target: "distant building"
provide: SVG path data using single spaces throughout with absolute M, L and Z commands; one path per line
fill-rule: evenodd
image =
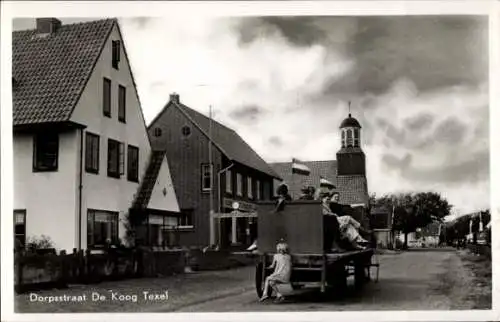
M 256 236 L 256 219 L 251 217 L 227 218 L 214 219 L 211 224 L 210 215 L 211 208 L 216 213 L 231 213 L 235 208 L 242 213 L 255 213 L 257 201 L 271 199 L 273 191 L 273 179 L 282 179 L 235 131 L 181 103 L 179 94 L 172 94 L 168 103 L 148 127 L 149 135 L 154 149 L 166 151 L 182 215 L 182 224 L 179 228 L 180 244 L 188 246 L 206 246 L 210 244 L 218 244 L 224 247 L 233 245 L 248 246 Z M 212 156 L 213 176 L 211 177 L 209 150 L 209 137 L 212 137 Z
M 153 156 L 134 80 L 117 20 L 111 19 L 66 25 L 54 18 L 36 19 L 36 29 L 13 32 L 13 80 L 14 214 L 14 228 L 16 239 L 23 245 L 28 238 L 45 235 L 51 238 L 56 249 L 67 250 L 99 247 L 108 242 L 114 243 L 126 237 L 126 216 L 135 199 L 141 196 L 140 208 L 147 214 L 151 211 L 155 216 L 176 218 L 180 214 L 176 196 L 171 181 L 166 154 Z M 157 170 L 148 191 L 144 191 L 143 178 L 153 166 Z
M 392 228 L 392 212 L 384 206 L 379 207 L 375 207 L 371 208 L 370 213 L 370 226 L 374 232 L 377 241 L 377 245 L 382 248 L 387 248 L 393 243 L 394 239 Z
M 340 125 L 341 140 L 340 145 L 341 147 L 337 154 L 336 160 L 318 161 L 305 161 L 300 163 L 307 168 L 309 173 L 305 174 L 294 173 L 293 168 L 294 162 L 287 162 L 271 163 L 271 165 L 289 187 L 292 197 L 296 200 L 300 195 L 301 189 L 305 186 L 312 185 L 317 189 L 321 189 L 321 180 L 325 179 L 334 185 L 333 190 L 339 192 L 340 196 L 340 203 L 350 205 L 357 209 L 355 217 L 366 225 L 368 225 L 369 217 L 368 210 L 370 206 L 366 173 L 365 155 L 361 147 L 361 126 L 359 122 L 349 114 L 347 118 L 342 121 Z

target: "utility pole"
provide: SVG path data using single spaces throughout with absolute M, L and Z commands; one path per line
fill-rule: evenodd
M 214 183 L 213 176 L 213 166 L 212 145 L 212 105 L 210 105 L 209 108 L 209 140 L 208 152 L 209 156 L 210 182 L 210 186 L 209 207 L 209 213 L 210 225 L 213 226 L 214 224 L 214 220 L 213 216 L 214 212 L 213 201 L 213 187 Z M 210 230 L 213 231 L 213 229 Z

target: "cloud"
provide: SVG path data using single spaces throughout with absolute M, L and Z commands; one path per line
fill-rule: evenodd
M 245 123 L 253 123 L 259 120 L 263 113 L 265 113 L 263 109 L 260 107 L 256 105 L 247 105 L 235 110 L 234 110 L 229 113 L 229 117 L 233 118 L 234 120 L 239 121 Z
M 284 142 L 283 141 L 280 137 L 277 136 L 273 136 L 268 139 L 268 141 L 269 143 L 274 146 L 279 147 L 283 146 Z
M 489 206 L 489 107 L 487 19 L 479 16 L 329 17 L 254 17 L 208 18 L 183 16 L 166 19 L 119 19 L 147 123 L 153 119 L 166 103 L 171 92 L 178 92 L 183 103 L 207 115 L 211 104 L 214 108 L 214 119 L 236 130 L 267 162 L 288 161 L 293 157 L 308 161 L 334 159 L 340 146 L 339 125 L 348 113 L 348 101 L 352 102 L 351 112 L 362 125 L 362 144 L 366 155 L 369 190 L 378 194 L 407 190 L 435 190 L 440 192 L 462 211 Z
M 419 131 L 424 129 L 432 125 L 434 118 L 432 114 L 428 113 L 422 113 L 417 115 L 408 118 L 403 121 L 407 124 L 404 125 L 409 129 L 407 130 L 415 131 Z

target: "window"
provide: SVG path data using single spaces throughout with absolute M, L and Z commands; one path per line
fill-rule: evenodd
M 14 232 L 15 240 L 18 244 L 20 246 L 24 248 L 26 241 L 26 210 L 14 210 Z
M 353 136 L 352 129 L 348 129 L 347 132 L 347 140 L 346 144 L 349 148 L 349 146 L 353 146 Z
M 242 196 L 242 175 L 239 173 L 237 173 L 237 178 L 236 176 L 237 182 L 236 181 L 237 186 L 237 194 L 238 196 Z
M 211 177 L 211 165 L 209 164 L 202 164 L 202 190 L 205 191 L 210 191 L 212 186 Z
M 111 80 L 106 78 L 103 78 L 103 112 L 104 116 L 111 117 Z
M 118 212 L 105 211 L 97 210 L 93 210 L 89 209 L 88 212 L 87 239 L 87 243 L 88 247 L 103 246 L 108 242 L 114 244 L 118 242 Z
M 123 85 L 119 85 L 118 100 L 118 118 L 120 122 L 125 123 L 126 123 L 126 89 Z
M 232 174 L 232 173 L 229 169 L 225 174 L 226 188 L 226 192 L 228 193 L 232 193 L 233 191 Z
M 190 135 L 191 131 L 190 127 L 188 126 L 183 126 L 181 130 L 182 134 L 182 135 L 186 137 Z
M 154 136 L 156 137 L 160 137 L 162 135 L 162 131 L 161 128 L 154 128 Z
M 184 209 L 182 210 L 181 211 L 181 216 L 179 217 L 178 224 L 178 228 L 192 228 L 194 227 L 193 220 L 193 210 L 191 209 Z
M 139 162 L 139 150 L 136 146 L 128 145 L 127 156 L 127 178 L 129 181 L 138 182 Z
M 118 40 L 113 40 L 112 43 L 112 67 L 116 69 L 120 68 L 119 67 L 120 57 L 121 52 L 120 45 L 120 41 Z
M 261 189 L 260 180 L 256 180 L 256 196 L 255 194 L 256 200 L 260 200 L 262 195 L 261 193 Z
M 271 186 L 269 182 L 264 181 L 263 186 L 263 199 L 266 200 L 270 200 L 272 195 Z
M 59 138 L 57 133 L 46 132 L 42 134 L 36 134 L 34 138 L 34 161 L 33 167 L 34 171 L 57 171 L 58 167 L 58 152 Z
M 342 147 L 346 147 L 346 134 L 344 129 L 343 131 L 342 129 L 341 134 Z
M 124 173 L 124 152 L 123 154 L 124 147 L 123 143 L 117 141 L 112 139 L 108 139 L 108 176 L 118 178 Z
M 249 198 L 253 198 L 253 190 L 252 179 L 253 178 L 249 177 L 247 179 L 247 194 Z
M 88 132 L 86 134 L 85 161 L 85 168 L 87 172 L 98 174 L 99 170 L 99 136 Z
M 354 131 L 354 145 L 355 147 L 359 147 L 360 145 L 360 132 L 358 128 L 355 128 Z
M 178 226 L 179 219 L 178 217 L 155 215 L 149 215 L 148 222 L 148 238 L 150 246 L 171 246 L 175 244 L 174 238 L 175 239 L 173 230 Z

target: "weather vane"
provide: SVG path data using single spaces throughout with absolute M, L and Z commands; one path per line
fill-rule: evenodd
M 348 104 L 349 117 L 351 117 L 351 101 L 349 101 Z

